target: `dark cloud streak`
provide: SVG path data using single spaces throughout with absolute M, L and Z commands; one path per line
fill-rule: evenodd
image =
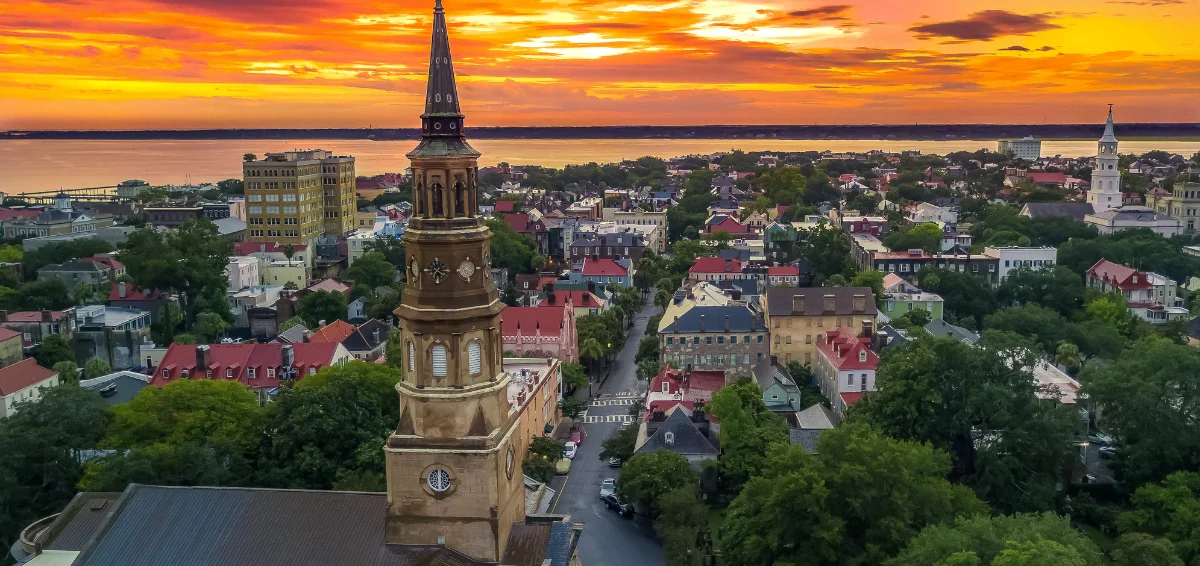
M 1033 32 L 1061 28 L 1052 22 L 1050 14 L 1039 14 L 1023 15 L 1000 10 L 986 10 L 970 14 L 966 19 L 931 23 L 911 26 L 908 31 L 914 33 L 917 38 L 922 40 L 937 39 L 956 40 L 961 42 L 990 40 L 998 37 L 1014 35 L 1026 35 Z

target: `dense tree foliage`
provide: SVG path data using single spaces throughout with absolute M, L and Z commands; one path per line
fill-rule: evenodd
M 81 239 L 50 243 L 35 250 L 24 252 L 22 257 L 23 271 L 27 280 L 36 280 L 38 270 L 47 265 L 63 263 L 70 260 L 92 256 L 113 251 L 112 246 L 103 240 L 95 238 L 85 238 Z
M 121 260 L 126 266 L 127 272 L 139 288 L 178 292 L 186 326 L 190 326 L 200 311 L 214 312 L 231 321 L 225 295 L 228 282 L 225 272 L 232 249 L 232 239 L 219 235 L 216 225 L 206 218 L 196 218 L 187 222 L 175 230 L 163 232 L 148 228 L 133 232 L 125 243 L 121 244 Z
M 1161 483 L 1151 483 L 1138 488 L 1131 498 L 1132 509 L 1121 514 L 1117 520 L 1120 531 L 1127 533 L 1143 533 L 1163 538 L 1172 543 L 1179 557 L 1188 565 L 1200 563 L 1200 472 L 1178 472 L 1170 475 Z
M 1066 317 L 1070 317 L 1081 308 L 1085 289 L 1082 276 L 1060 265 L 1052 268 L 1033 269 L 1025 268 L 1010 271 L 1007 277 L 1000 285 L 996 294 L 999 304 L 1005 306 L 1016 306 L 1028 304 L 1037 304 L 1054 310 Z
M 935 223 L 923 223 L 912 227 L 906 231 L 891 231 L 884 237 L 883 242 L 888 248 L 894 251 L 903 251 L 913 249 L 920 249 L 933 253 L 940 252 L 943 233 L 942 229 Z
M 297 302 L 297 316 L 305 320 L 308 328 L 315 329 L 321 326 L 322 321 L 327 324 L 337 320 L 344 320 L 347 315 L 347 303 L 345 295 L 339 292 L 321 290 L 307 294 Z
M 66 383 L 48 390 L 40 399 L 16 404 L 16 413 L 0 421 L 0 538 L 6 545 L 16 540 L 19 531 L 36 520 L 60 511 L 77 492 L 76 485 L 82 475 L 81 450 L 94 449 L 105 433 L 108 420 L 103 400 L 94 392 Z
M 382 252 L 368 251 L 358 258 L 343 275 L 345 279 L 353 281 L 356 286 L 361 286 L 367 289 L 390 285 L 395 283 L 398 271 L 397 266 L 390 262 Z M 405 264 L 401 263 L 400 268 Z
M 721 423 L 720 440 L 722 451 L 719 461 L 723 482 L 734 492 L 753 475 L 763 469 L 771 445 L 788 443 L 787 424 L 781 417 L 767 410 L 762 394 L 756 383 L 749 381 L 740 381 L 726 386 L 713 394 L 710 409 Z
M 840 275 L 847 279 L 853 277 L 855 269 L 850 254 L 850 245 L 844 233 L 840 230 L 822 222 L 816 227 L 808 231 L 801 230 L 799 234 L 801 253 L 808 260 L 817 284 L 835 275 Z
M 1159 481 L 1176 470 L 1200 470 L 1200 350 L 1155 337 L 1147 337 L 1132 344 L 1120 358 L 1109 364 L 1086 367 L 1081 377 L 1085 391 L 1102 413 L 1104 426 L 1117 440 L 1117 455 L 1112 465 L 1123 484 L 1130 490 L 1146 482 Z
M 72 349 L 65 339 L 59 334 L 51 334 L 44 337 L 42 342 L 34 348 L 33 354 L 39 366 L 50 368 L 62 362 L 68 362 L 75 363 L 75 357 Z
M 994 564 L 1001 555 L 1019 548 L 1021 544 L 1038 543 L 1048 540 L 1063 547 L 1062 555 L 1069 561 L 1034 562 L 1030 564 L 1061 564 L 1070 563 L 1091 566 L 1100 566 L 1102 559 L 1099 549 L 1087 536 L 1072 527 L 1067 519 L 1051 513 L 963 517 L 952 523 L 932 525 L 924 529 L 895 557 L 885 562 L 885 566 L 926 566 L 938 564 L 977 564 L 983 566 Z M 975 561 L 963 561 L 968 556 Z
M 663 495 L 680 488 L 697 485 L 698 478 L 683 455 L 673 451 L 661 450 L 634 454 L 624 463 L 616 487 L 618 495 L 625 501 L 638 503 L 646 508 L 651 514 L 656 515 L 660 509 L 659 502 Z
M 927 445 L 890 439 L 861 424 L 847 424 L 822 433 L 816 455 L 807 454 L 800 445 L 776 445 L 763 468 L 745 487 L 729 507 L 719 539 L 723 558 L 729 564 L 749 566 L 770 566 L 780 564 L 877 564 L 893 554 L 925 526 L 988 512 L 987 507 L 967 488 L 950 484 L 945 478 L 951 467 L 948 455 Z
M 533 273 L 533 262 L 537 252 L 536 245 L 529 237 L 514 230 L 501 218 L 487 220 L 487 225 L 492 233 L 491 245 L 492 265 L 508 267 L 511 276 Z
M 992 290 L 982 279 L 969 273 L 936 268 L 926 267 L 918 273 L 919 285 L 922 290 L 940 295 L 944 301 L 944 310 L 960 322 L 972 327 L 979 327 L 985 317 L 995 311 L 998 305 Z
M 1078 416 L 1055 401 L 1038 399 L 1036 385 L 1029 371 L 1034 358 L 1020 351 L 974 346 L 950 339 L 926 339 L 886 355 L 877 373 L 877 391 L 855 406 L 854 418 L 872 424 L 893 438 L 929 443 L 936 448 L 949 452 L 955 464 L 952 477 L 971 487 L 983 499 L 1002 512 L 1051 510 L 1072 439 L 1082 429 Z

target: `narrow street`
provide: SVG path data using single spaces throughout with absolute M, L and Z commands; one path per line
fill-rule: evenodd
M 597 395 L 590 402 L 587 412 L 580 420 L 585 437 L 574 460 L 569 475 L 556 477 L 552 485 L 560 494 L 552 507 L 552 512 L 570 514 L 575 521 L 585 522 L 585 527 L 578 548 L 582 563 L 590 565 L 637 565 L 656 566 L 664 563 L 662 549 L 654 534 L 650 521 L 644 517 L 626 518 L 607 508 L 599 498 L 600 483 L 606 478 L 617 478 L 620 470 L 599 459 L 602 443 L 609 434 L 633 420 L 629 413 L 630 405 L 641 396 L 638 386 L 634 357 L 648 319 L 658 312 L 658 308 L 648 303 L 636 315 L 625 344 L 612 364 L 608 377 L 595 391 Z

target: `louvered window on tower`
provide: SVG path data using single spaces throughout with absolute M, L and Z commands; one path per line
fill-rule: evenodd
M 415 371 L 415 348 L 413 343 L 410 339 L 408 342 L 408 362 L 407 366 L 410 373 Z
M 445 346 L 440 344 L 436 344 L 431 347 L 433 375 L 435 377 L 445 377 L 447 374 L 447 354 Z
M 469 359 L 469 370 L 471 375 L 476 375 L 480 374 L 482 370 L 481 363 L 481 346 L 480 342 L 476 340 L 469 343 L 468 349 Z

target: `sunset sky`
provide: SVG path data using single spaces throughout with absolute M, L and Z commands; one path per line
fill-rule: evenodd
M 789 0 L 549 0 L 539 1 L 445 0 L 461 98 L 469 126 L 499 125 L 943 123 L 1094 123 L 1102 121 L 1107 103 L 1114 103 L 1119 121 L 1200 122 L 1200 5 L 1197 0 L 970 0 L 882 0 L 836 3 Z M 0 129 L 121 129 L 243 127 L 415 127 L 422 107 L 433 1 L 327 0 L 7 0 L 0 11 Z

